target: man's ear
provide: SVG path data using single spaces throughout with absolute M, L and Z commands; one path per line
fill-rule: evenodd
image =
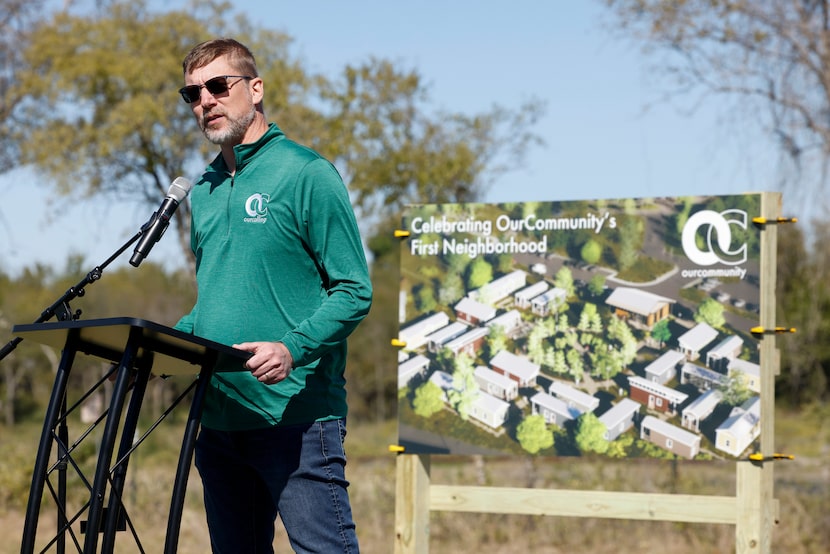
M 250 87 L 252 94 L 252 100 L 255 105 L 261 104 L 264 95 L 263 88 L 263 82 L 260 77 L 256 77 L 250 81 Z

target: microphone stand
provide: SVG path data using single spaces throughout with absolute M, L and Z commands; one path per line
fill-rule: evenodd
M 49 307 L 45 309 L 34 323 L 43 323 L 56 316 L 59 321 L 78 320 L 83 312 L 79 309 L 72 313 L 69 302 L 76 298 L 84 296 L 86 287 L 101 278 L 104 269 L 141 237 L 149 226 L 152 218 L 139 231 L 103 263 L 94 268 L 80 281 L 69 289 Z M 2 360 L 16 348 L 23 339 L 19 337 L 15 337 L 0 349 L 0 360 Z

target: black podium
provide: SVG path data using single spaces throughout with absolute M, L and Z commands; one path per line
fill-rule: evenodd
M 42 498 L 47 487 L 57 508 L 57 533 L 40 551 L 66 552 L 68 538 L 78 553 L 114 552 L 117 531 L 126 531 L 128 525 L 140 552 L 144 549 L 122 500 L 130 456 L 138 446 L 133 441 L 145 392 L 151 376 L 193 375 L 197 377 L 150 429 L 154 429 L 172 408 L 193 391 L 172 492 L 164 552 L 176 553 L 187 482 L 204 399 L 211 373 L 220 356 L 229 356 L 243 361 L 251 354 L 152 322 L 133 318 L 110 318 L 94 320 L 15 325 L 12 332 L 17 336 L 60 349 L 62 353 L 46 413 L 33 474 L 20 553 L 34 553 Z M 85 476 L 73 455 L 79 444 L 90 433 L 88 429 L 74 444 L 69 444 L 68 416 L 78 409 L 84 400 L 107 381 L 113 381 L 110 405 L 92 426 L 104 422 L 92 481 Z M 113 363 L 112 371 L 92 387 L 73 406 L 67 403 L 67 384 L 78 351 Z M 67 511 L 67 472 L 72 468 L 89 491 L 89 501 L 73 514 Z M 57 448 L 55 461 L 50 462 L 54 444 Z M 117 457 L 113 462 L 118 442 Z

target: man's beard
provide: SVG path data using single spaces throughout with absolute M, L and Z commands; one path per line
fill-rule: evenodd
M 256 108 L 252 105 L 249 112 L 239 117 L 233 118 L 225 114 L 227 124 L 224 128 L 215 130 L 207 128 L 206 122 L 202 120 L 201 125 L 204 135 L 210 142 L 220 146 L 225 145 L 235 145 L 241 143 L 249 127 L 254 120 L 256 115 Z

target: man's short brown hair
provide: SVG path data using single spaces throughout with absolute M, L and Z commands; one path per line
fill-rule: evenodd
M 204 42 L 194 47 L 183 60 L 183 71 L 185 75 L 207 65 L 219 57 L 227 56 L 229 62 L 239 74 L 254 77 L 258 77 L 255 59 L 251 51 L 244 45 L 234 39 L 228 38 L 220 38 Z

